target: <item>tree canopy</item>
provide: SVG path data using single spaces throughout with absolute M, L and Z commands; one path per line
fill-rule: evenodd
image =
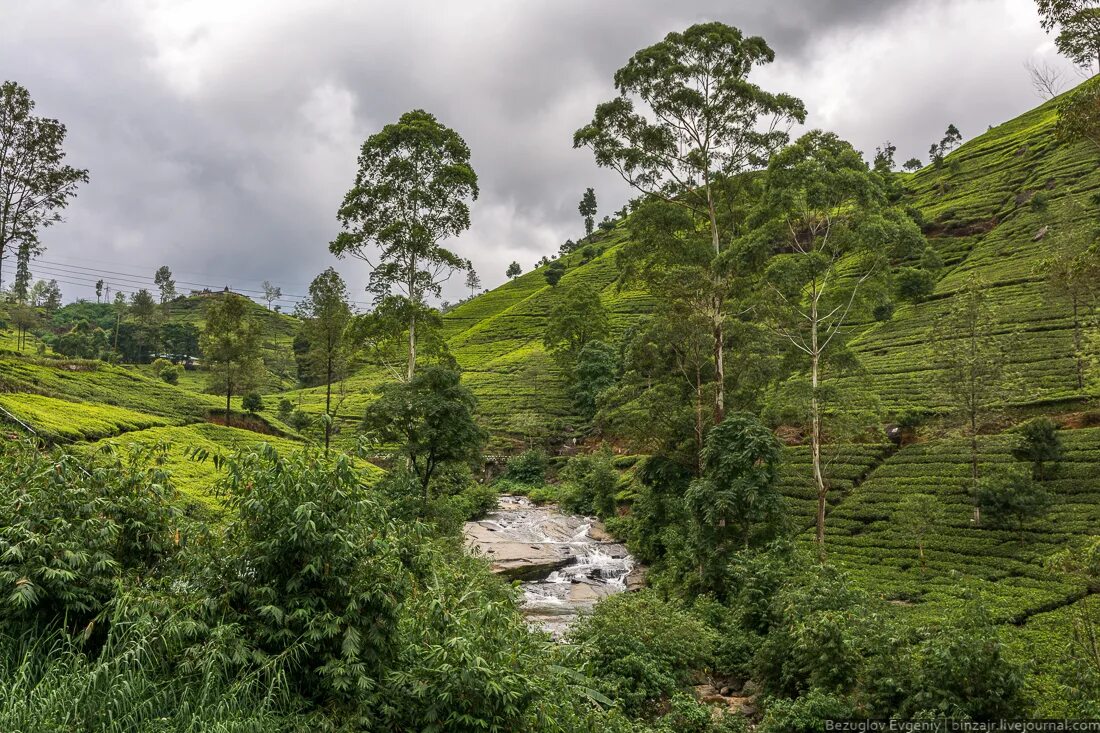
M 440 243 L 463 233 L 470 225 L 469 203 L 478 197 L 477 177 L 470 163 L 470 150 L 460 135 L 423 110 L 412 110 L 367 139 L 361 148 L 354 186 L 348 191 L 337 214 L 344 229 L 328 247 L 337 256 L 351 255 L 366 261 L 372 268 L 367 288 L 377 303 L 394 293 L 408 300 L 412 307 L 408 309 L 408 362 L 406 379 L 412 380 L 415 370 L 417 313 L 428 295 L 440 296 L 442 285 L 455 270 L 465 270 L 468 262 Z

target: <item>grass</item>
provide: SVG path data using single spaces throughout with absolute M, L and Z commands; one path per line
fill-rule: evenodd
M 829 512 L 826 543 L 830 559 L 853 573 L 861 585 L 887 598 L 915 602 L 933 616 L 971 593 L 980 593 L 1000 620 L 1018 619 L 1064 602 L 1084 589 L 1055 577 L 1045 566 L 1045 560 L 1071 542 L 1100 532 L 1100 428 L 1061 431 L 1066 455 L 1054 477 L 1043 483 L 1053 500 L 1049 513 L 1016 529 L 1000 529 L 972 522 L 972 505 L 969 495 L 969 456 L 966 440 L 946 438 L 908 447 L 887 459 Z M 922 572 L 917 541 L 908 528 L 916 518 L 905 515 L 904 497 L 913 493 L 929 494 L 943 509 L 944 519 L 925 540 L 926 569 Z M 982 475 L 992 475 L 1013 462 L 1010 451 L 1015 439 L 1010 434 L 984 437 L 981 446 Z
M 30 394 L 0 394 L 0 407 L 11 413 L 20 421 L 30 426 L 40 436 L 52 442 L 96 440 L 126 432 L 167 425 L 171 422 L 164 418 L 124 408 L 89 402 L 74 402 Z
M 127 368 L 92 360 L 59 359 L 20 357 L 5 353 L 0 355 L 0 392 L 24 392 L 77 402 L 88 402 L 125 408 L 179 421 L 203 419 L 208 410 L 218 406 L 218 397 L 196 394 Z
M 217 513 L 223 510 L 223 500 L 215 493 L 215 485 L 221 473 L 212 459 L 196 460 L 192 457 L 196 450 L 204 451 L 210 456 L 226 456 L 259 443 L 267 443 L 282 451 L 296 451 L 305 448 L 302 443 L 290 439 L 259 434 L 251 431 L 207 423 L 193 425 L 156 428 L 125 434 L 109 440 L 120 447 L 135 445 L 152 446 L 162 444 L 168 447 L 164 468 L 171 474 L 173 483 L 187 501 L 205 510 Z M 381 475 L 381 470 L 365 461 L 357 460 L 367 480 L 372 483 Z M 105 440 L 91 445 L 93 449 L 98 448 Z

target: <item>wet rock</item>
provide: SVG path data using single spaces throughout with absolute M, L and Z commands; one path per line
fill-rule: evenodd
M 587 517 L 562 515 L 554 507 L 536 507 L 523 497 L 502 497 L 497 511 L 480 521 L 467 523 L 464 529 L 466 545 L 471 553 L 481 555 L 490 560 L 493 571 L 511 579 L 521 580 L 524 596 L 523 609 L 530 622 L 560 638 L 577 614 L 588 610 L 600 599 L 614 593 L 641 587 L 644 575 L 633 572 L 634 562 L 624 545 L 615 542 L 598 521 Z

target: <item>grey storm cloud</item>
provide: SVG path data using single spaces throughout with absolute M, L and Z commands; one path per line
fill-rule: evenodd
M 466 138 L 482 186 L 471 229 L 451 246 L 473 262 L 487 285 L 499 283 L 513 258 L 526 268 L 581 229 L 575 205 L 585 186 L 595 186 L 603 214 L 619 208 L 630 194 L 613 174 L 596 168 L 589 152 L 571 149 L 571 133 L 589 119 L 595 104 L 613 95 L 612 74 L 634 51 L 692 23 L 719 19 L 766 38 L 776 51 L 776 62 L 755 75 L 759 84 L 802 96 L 810 112 L 809 126 L 833 129 L 867 153 L 888 138 L 898 144 L 900 157 L 920 156 L 951 121 L 969 137 L 1036 104 L 1022 65 L 1029 57 L 1055 61 L 1051 42 L 1038 27 L 1033 0 L 743 0 L 564 2 L 545 1 L 395 2 L 212 0 L 35 0 L 0 0 L 0 75 L 26 85 L 43 113 L 67 123 L 69 162 L 90 169 L 91 179 L 67 213 L 67 222 L 46 232 L 47 253 L 34 269 L 37 277 L 58 277 L 68 297 L 88 297 L 98 274 L 125 290 L 141 286 L 130 274 L 148 278 L 159 264 L 169 264 L 181 281 L 255 289 L 266 278 L 290 293 L 304 293 L 311 276 L 334 264 L 364 301 L 365 264 L 332 259 L 326 245 L 338 230 L 334 212 L 354 176 L 357 149 L 365 137 L 411 108 L 426 108 Z M 444 297 L 461 297 L 461 283 L 453 282 Z

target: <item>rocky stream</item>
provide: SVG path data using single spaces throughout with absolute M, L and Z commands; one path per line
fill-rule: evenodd
M 622 544 L 615 542 L 596 518 L 561 514 L 554 506 L 537 506 L 524 497 L 503 496 L 497 510 L 482 520 L 465 524 L 466 544 L 473 553 L 482 555 L 491 560 L 493 571 L 506 577 L 522 581 L 524 611 L 531 622 L 559 637 L 576 617 L 593 606 L 599 599 L 612 594 L 641 587 L 644 582 L 643 572 Z

